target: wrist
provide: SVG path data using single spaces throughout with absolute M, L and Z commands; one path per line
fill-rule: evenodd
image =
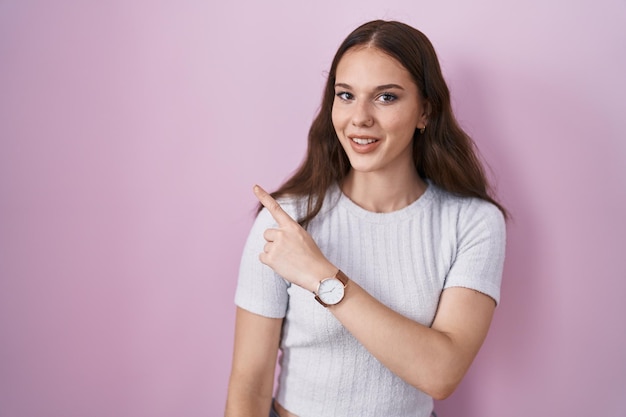
M 317 267 L 311 270 L 309 284 L 306 289 L 316 294 L 319 285 L 322 280 L 335 276 L 339 269 L 335 266 L 329 262 L 321 264 Z

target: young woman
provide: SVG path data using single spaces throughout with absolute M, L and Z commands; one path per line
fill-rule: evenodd
M 243 253 L 236 296 L 237 312 L 233 363 L 226 407 L 227 417 L 244 416 L 357 416 L 428 417 L 433 412 L 433 400 L 448 397 L 461 381 L 486 337 L 499 296 L 505 244 L 505 210 L 490 196 L 488 184 L 470 138 L 460 129 L 452 113 L 449 94 L 433 46 L 421 32 L 400 22 L 372 21 L 359 27 L 344 40 L 333 60 L 320 111 L 310 129 L 307 155 L 300 169 L 272 196 L 258 186 L 253 187 L 261 206 Z M 279 385 L 273 398 L 276 360 L 280 351 Z

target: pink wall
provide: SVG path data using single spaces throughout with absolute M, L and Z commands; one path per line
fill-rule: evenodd
M 401 19 L 422 29 L 437 47 L 461 122 L 474 136 L 491 167 L 501 195 L 516 219 L 510 225 L 502 300 L 489 338 L 462 386 L 449 400 L 437 404 L 440 416 L 626 416 L 625 254 L 626 172 L 625 108 L 626 86 L 626 2 L 614 0 L 561 2 L 556 0 L 505 3 L 495 0 L 431 2 L 365 0 L 301 2 L 112 1 L 104 2 L 10 0 L 0 2 L 0 416 L 118 416 L 122 417 L 215 416 L 222 414 L 231 357 L 234 289 L 240 251 L 252 219 L 252 183 L 274 188 L 298 164 L 303 154 L 308 126 L 317 108 L 325 70 L 338 43 L 356 25 L 376 17 Z

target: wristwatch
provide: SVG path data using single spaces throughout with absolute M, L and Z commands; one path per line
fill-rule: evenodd
M 319 284 L 316 292 L 314 292 L 315 298 L 322 306 L 326 307 L 338 304 L 339 302 L 343 300 L 345 293 L 345 289 L 348 282 L 348 278 L 340 269 L 333 277 L 322 279 Z

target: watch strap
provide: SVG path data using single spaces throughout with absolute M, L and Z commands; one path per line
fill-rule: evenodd
M 340 281 L 341 281 L 344 286 L 344 289 L 347 285 L 349 280 L 347 276 L 340 270 L 337 270 L 339 271 L 335 274 L 335 278 L 336 278 Z

